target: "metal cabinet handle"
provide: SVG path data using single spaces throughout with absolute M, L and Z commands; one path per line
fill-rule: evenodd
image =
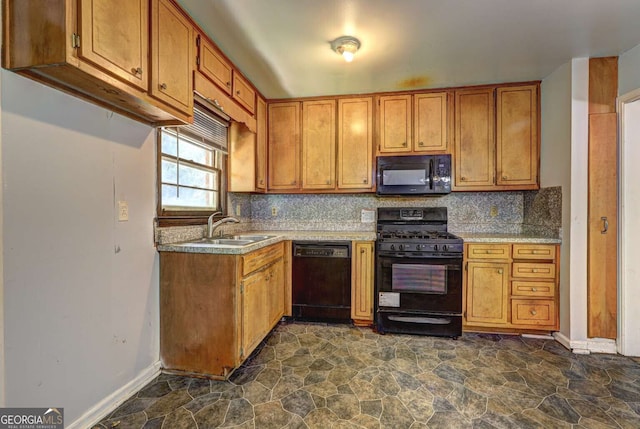
M 368 179 L 363 179 L 363 184 L 367 184 L 368 183 Z
M 468 179 L 466 177 L 462 176 L 461 179 L 461 181 L 465 181 Z
M 418 145 L 422 147 L 423 145 L 424 147 L 424 143 L 423 142 L 419 142 L 419 144 Z
M 135 68 L 132 68 L 132 72 L 134 75 L 138 75 L 138 74 L 142 75 L 143 72 L 141 68 L 139 67 Z
M 609 224 L 608 223 L 608 218 L 605 216 L 604 216 L 600 218 L 603 222 L 603 229 L 601 230 L 601 234 L 606 234 L 608 231 Z
M 231 86 L 231 83 L 230 82 L 226 82 L 226 86 L 229 87 Z
M 361 254 L 364 254 L 366 251 L 363 247 L 360 251 Z
M 531 289 L 532 292 L 536 292 L 537 290 L 537 288 L 533 287 Z
M 163 84 L 159 84 L 161 85 L 159 86 L 161 90 L 166 90 L 167 88 L 167 87 L 166 83 L 161 83 Z
M 261 179 L 259 182 L 259 184 L 264 184 L 264 180 Z
M 530 313 L 531 315 L 535 316 L 537 314 L 536 310 L 531 310 Z
M 498 274 L 502 274 L 503 272 L 503 270 L 502 269 L 498 269 Z
M 402 145 L 403 147 L 407 147 L 407 142 L 403 142 Z
M 236 96 L 237 94 L 239 96 L 241 93 L 241 91 L 237 90 L 236 92 Z
M 502 180 L 506 180 L 509 178 L 505 175 L 503 175 L 502 178 Z

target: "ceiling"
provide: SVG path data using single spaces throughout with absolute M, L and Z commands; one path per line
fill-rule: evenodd
M 640 43 L 640 0 L 177 0 L 221 49 L 267 98 L 280 98 L 363 93 L 534 80 L 541 80 L 572 58 L 620 55 Z M 347 63 L 330 48 L 330 41 L 342 35 L 356 36 L 362 44 L 352 63 Z

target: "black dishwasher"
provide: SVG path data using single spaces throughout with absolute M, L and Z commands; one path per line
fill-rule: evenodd
M 292 283 L 292 319 L 297 320 L 337 322 L 349 322 L 351 317 L 351 242 L 329 242 L 293 241 Z

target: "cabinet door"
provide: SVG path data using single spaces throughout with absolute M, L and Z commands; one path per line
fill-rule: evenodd
M 302 129 L 302 189 L 335 189 L 336 143 L 336 105 L 335 100 L 322 100 L 320 101 L 306 101 L 302 103 L 302 114 L 303 118 Z
M 373 188 L 373 149 L 372 126 L 372 98 L 338 99 L 338 189 L 354 189 L 369 190 Z
M 234 73 L 233 78 L 233 98 L 242 106 L 248 111 L 252 114 L 255 112 L 255 102 L 256 94 L 254 90 L 248 82 L 241 76 L 237 73 Z
M 276 103 L 268 105 L 268 150 L 269 154 L 268 161 L 268 189 L 273 190 L 294 190 L 299 188 L 300 166 L 300 102 L 290 102 L 288 103 Z
M 353 247 L 352 270 L 352 281 L 351 318 L 357 321 L 373 322 L 374 278 L 374 246 L 373 242 L 355 242 Z
M 244 278 L 241 284 L 242 306 L 242 326 L 241 357 L 246 358 L 260 342 L 268 331 L 267 327 L 269 320 L 268 296 L 267 292 L 268 286 L 268 270 L 261 270 L 250 275 Z
M 454 189 L 459 190 L 489 190 L 494 186 L 495 163 L 495 146 L 494 131 L 495 113 L 493 88 L 487 89 L 463 90 L 455 92 L 455 174 Z
M 449 124 L 449 110 L 448 95 L 446 92 L 436 93 L 418 94 L 414 95 L 414 152 L 448 152 Z
M 539 157 L 537 85 L 519 87 L 505 87 L 497 89 L 497 107 L 496 152 L 497 172 L 496 183 L 500 186 L 516 186 L 520 188 L 536 188 L 538 184 Z
M 216 50 L 216 49 L 205 37 L 199 36 L 198 41 L 199 50 L 198 57 L 198 71 L 219 87 L 229 95 L 231 95 L 232 75 L 232 68 L 230 63 L 226 61 L 223 55 Z
M 471 324 L 497 325 L 508 323 L 509 289 L 509 263 L 473 262 L 469 261 L 467 265 L 466 318 L 467 322 Z
M 258 97 L 257 102 L 257 112 L 256 116 L 257 122 L 256 126 L 257 130 L 256 143 L 256 189 L 258 190 L 265 191 L 267 186 L 267 107 L 266 103 L 262 98 Z
M 268 330 L 276 324 L 284 314 L 285 308 L 285 302 L 284 263 L 282 259 L 274 263 L 269 270 L 268 285 L 268 295 L 269 317 Z
M 81 38 L 79 53 L 80 58 L 89 61 L 106 70 L 120 79 L 144 91 L 148 89 L 148 37 L 149 25 L 147 0 L 80 0 L 79 5 L 79 31 Z
M 193 76 L 194 48 L 195 42 L 193 28 L 187 19 L 175 5 L 170 0 L 152 0 L 151 45 L 151 52 L 152 71 L 150 91 L 151 95 L 182 112 L 189 115 L 193 115 Z
M 380 129 L 379 136 L 380 140 L 379 147 L 379 153 L 396 152 L 410 152 L 412 149 L 412 140 L 411 95 L 396 95 L 392 96 L 381 96 L 379 99 L 379 125 Z

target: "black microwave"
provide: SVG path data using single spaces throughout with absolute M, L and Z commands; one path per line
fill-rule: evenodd
M 399 156 L 377 156 L 377 195 L 443 195 L 451 192 L 451 155 L 421 155 Z

